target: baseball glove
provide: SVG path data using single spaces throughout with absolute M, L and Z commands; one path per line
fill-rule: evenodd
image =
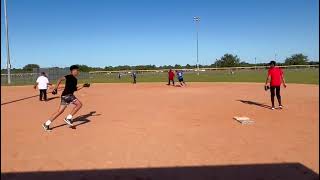
M 57 93 L 57 89 L 54 89 L 52 92 L 53 95 L 56 95 Z
M 84 85 L 83 83 L 83 87 L 90 87 L 90 84 L 89 83 L 85 83 Z
M 271 88 L 268 86 L 264 86 L 265 91 L 269 90 Z

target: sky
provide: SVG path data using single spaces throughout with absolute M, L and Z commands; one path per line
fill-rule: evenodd
M 89 0 L 7 0 L 7 8 L 9 27 L 9 38 L 11 63 L 14 68 L 20 68 L 27 64 L 38 64 L 42 67 L 60 66 L 65 67 L 75 64 L 85 64 L 91 66 L 100 67 L 122 65 L 131 65 L 152 64 L 156 65 L 193 64 L 197 63 L 196 48 L 196 25 L 193 20 L 193 16 L 199 16 L 201 20 L 198 27 L 199 37 L 199 64 L 211 64 L 226 53 L 237 55 L 243 61 L 254 63 L 256 58 L 257 62 L 268 62 L 276 57 L 277 61 L 283 62 L 285 58 L 297 53 L 302 53 L 306 55 L 312 60 L 319 61 L 319 0 L 313 0 Z M 6 50 L 3 1 L 1 0 L 1 68 L 5 67 Z

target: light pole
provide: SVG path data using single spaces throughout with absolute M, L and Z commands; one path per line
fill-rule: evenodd
M 199 27 L 200 17 L 196 16 L 192 19 L 194 20 L 196 24 L 196 28 L 197 42 L 197 73 L 199 76 L 199 66 L 198 51 L 198 33 Z
M 7 70 L 8 80 L 8 84 L 11 84 L 11 76 L 10 73 L 11 75 L 10 71 L 11 69 L 10 56 L 9 45 L 8 30 L 8 26 L 7 11 L 7 5 L 6 0 L 4 0 L 4 8 L 5 20 L 6 36 L 6 40 L 7 56 Z

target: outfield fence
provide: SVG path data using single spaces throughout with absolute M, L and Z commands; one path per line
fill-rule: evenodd
M 235 67 L 211 68 L 199 68 L 200 73 L 201 72 L 208 71 L 219 71 L 223 70 L 224 71 L 243 70 L 260 70 L 267 69 L 271 66 L 252 66 L 248 67 Z M 124 73 L 139 72 L 141 73 L 146 72 L 152 72 L 156 73 L 167 72 L 170 70 L 168 69 L 161 69 L 157 70 L 128 70 L 110 71 L 93 71 L 89 72 L 90 74 L 103 73 Z M 278 66 L 284 69 L 292 69 L 315 68 L 319 68 L 319 65 L 289 65 L 285 66 Z M 181 70 L 185 72 L 196 72 L 199 70 L 195 68 L 193 69 L 180 69 L 172 68 L 172 70 Z
M 11 76 L 11 85 L 26 85 L 35 84 L 36 80 L 40 75 L 43 71 L 45 73 L 51 83 L 56 83 L 57 80 L 61 77 L 66 75 L 70 73 L 70 71 L 66 68 L 34 68 L 32 73 L 12 73 Z M 7 80 L 7 74 L 1 74 L 1 85 L 8 85 Z M 89 73 L 87 72 L 82 72 L 81 74 L 80 72 L 79 78 L 80 80 L 85 79 L 89 79 Z
M 132 70 L 110 71 L 103 71 L 81 72 L 79 77 L 79 82 L 129 82 L 132 80 L 131 76 L 132 72 L 137 72 L 138 80 L 142 82 L 152 82 L 167 81 L 167 73 L 169 69 L 162 69 L 160 70 Z M 172 69 L 175 70 L 182 70 L 189 80 L 196 81 L 216 81 L 231 80 L 227 76 L 233 75 L 237 75 L 237 77 L 242 74 L 246 74 L 250 76 L 260 76 L 265 73 L 269 66 L 253 66 L 249 67 L 237 67 L 215 68 L 199 68 L 200 76 L 196 76 L 198 69 Z M 69 73 L 68 68 L 42 68 L 38 69 L 34 69 L 32 73 L 15 73 L 11 74 L 11 85 L 29 85 L 34 84 L 37 78 L 41 72 L 45 72 L 48 78 L 51 83 L 56 83 L 59 77 L 61 77 Z M 292 65 L 288 66 L 279 66 L 287 71 L 301 73 L 305 73 L 305 71 L 319 71 L 314 69 L 318 69 L 320 65 Z M 1 85 L 7 85 L 7 74 L 1 74 Z M 211 77 L 222 77 L 219 79 L 214 79 Z M 259 81 L 261 80 L 256 80 L 252 79 L 252 81 Z M 246 80 L 250 78 L 242 78 Z M 234 78 L 235 82 L 238 79 Z

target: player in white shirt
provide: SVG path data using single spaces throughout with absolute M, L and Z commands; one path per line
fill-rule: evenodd
M 37 78 L 36 83 L 34 86 L 35 90 L 38 86 L 38 88 L 40 92 L 40 100 L 41 102 L 43 98 L 46 102 L 47 100 L 47 91 L 48 85 L 52 85 L 49 82 L 48 78 L 46 76 L 45 72 L 43 72 L 40 74 L 42 75 Z

